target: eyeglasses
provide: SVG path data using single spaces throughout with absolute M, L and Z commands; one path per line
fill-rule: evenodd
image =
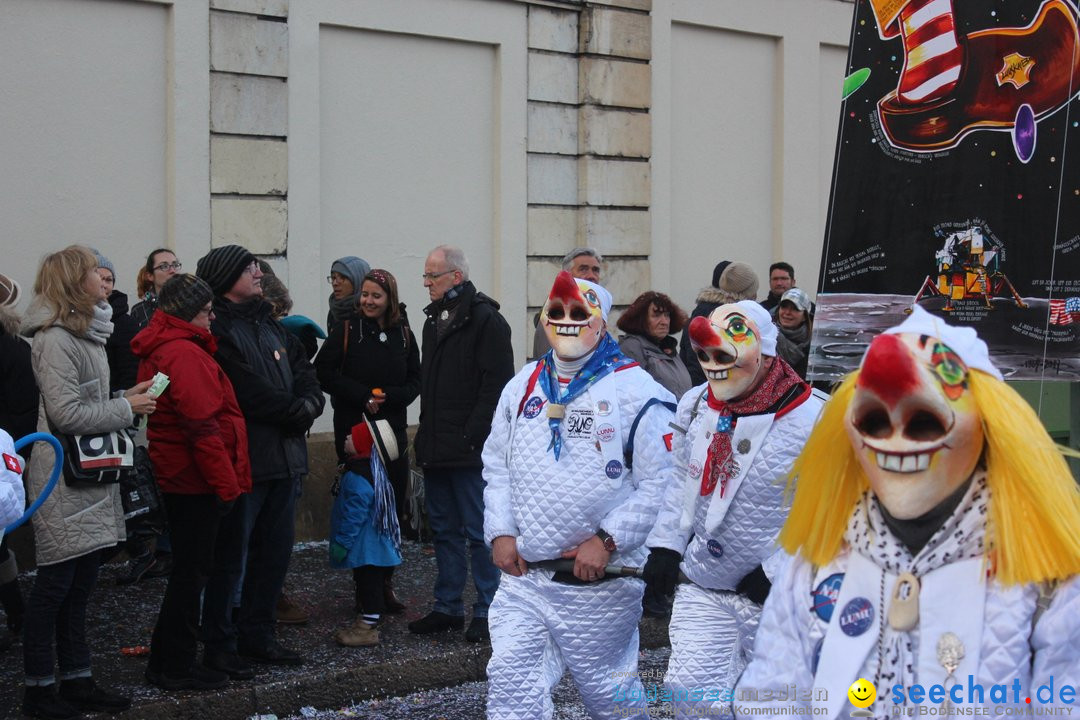
M 209 317 L 215 315 L 215 312 L 212 306 L 211 307 L 207 307 L 200 310 L 196 315 L 203 315 Z
M 170 270 L 170 269 L 178 271 L 182 268 L 182 263 L 179 261 L 175 261 L 170 263 L 161 263 L 158 265 L 153 267 L 153 270 L 158 271 L 164 272 Z
M 335 282 L 347 281 L 351 282 L 348 278 L 342 275 L 338 274 L 331 274 L 326 277 L 327 282 L 331 284 Z
M 255 275 L 259 268 L 258 261 L 252 261 L 249 265 L 244 268 L 243 272 L 250 275 Z
M 423 273 L 421 277 L 426 281 L 433 281 L 438 278 L 444 275 L 455 272 L 455 270 L 452 269 L 436 273 Z

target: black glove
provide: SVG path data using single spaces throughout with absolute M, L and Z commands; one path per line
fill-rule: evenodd
M 232 510 L 235 505 L 236 501 L 235 499 L 227 501 L 223 500 L 218 496 L 216 499 L 216 505 L 218 516 L 223 517 L 227 516 Z
M 298 434 L 303 434 L 310 428 L 321 409 L 316 407 L 314 402 L 305 398 L 297 398 L 291 404 L 284 420 L 284 425 L 291 431 Z
M 736 587 L 736 592 L 741 595 L 760 605 L 764 603 L 771 589 L 771 584 L 761 565 L 759 565 L 742 579 Z
M 681 554 L 673 550 L 665 548 L 652 548 L 642 572 L 642 578 L 646 584 L 646 592 L 651 593 L 653 597 L 672 595 L 678 582 L 679 568 L 682 558 Z

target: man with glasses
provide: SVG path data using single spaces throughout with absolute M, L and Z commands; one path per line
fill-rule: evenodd
M 305 658 L 274 640 L 274 610 L 283 585 L 294 539 L 294 512 L 302 478 L 309 471 L 305 434 L 323 410 L 324 398 L 313 369 L 299 340 L 271 317 L 271 305 L 262 298 L 262 272 L 253 254 L 238 245 L 229 245 L 213 249 L 197 262 L 197 275 L 209 284 L 215 294 L 211 330 L 218 340 L 217 359 L 231 381 L 246 420 L 253 485 L 251 493 L 241 496 L 230 513 L 223 519 L 216 548 L 217 563 L 204 595 L 202 628 L 206 647 L 205 665 L 237 679 L 253 677 L 251 667 L 240 656 L 262 663 L 300 665 Z M 237 626 L 232 623 L 233 595 L 242 575 L 243 586 Z
M 499 304 L 476 289 L 469 279 L 468 263 L 461 249 L 443 245 L 432 250 L 425 262 L 423 280 L 432 302 L 423 310 L 427 316 L 423 329 L 421 372 L 421 416 L 415 444 L 417 462 L 424 469 L 426 506 L 433 535 L 438 573 L 434 590 L 435 602 L 433 612 L 409 625 L 409 630 L 417 635 L 464 628 L 463 592 L 470 563 L 477 594 L 471 622 L 465 636 L 469 642 L 488 642 L 487 613 L 500 579 L 484 539 L 484 514 L 481 451 L 490 430 L 492 415 L 504 385 L 515 374 L 509 326 L 499 312 Z

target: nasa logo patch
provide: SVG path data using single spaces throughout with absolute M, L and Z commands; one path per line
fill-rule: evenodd
M 717 541 L 711 538 L 707 543 L 708 552 L 715 558 L 721 558 L 724 552 L 721 544 Z
M 544 400 L 538 396 L 534 396 L 527 401 L 524 408 L 523 414 L 526 419 L 533 419 L 539 415 L 544 404 Z
M 610 460 L 605 467 L 605 472 L 608 478 L 613 480 L 617 479 L 621 476 L 623 469 L 622 464 L 617 460 Z
M 614 439 L 615 433 L 615 429 L 613 425 L 605 423 L 598 426 L 596 430 L 596 434 L 599 440 L 603 442 L 608 442 Z
M 838 599 L 844 576 L 844 573 L 835 573 L 823 580 L 812 592 L 813 610 L 822 621 L 829 623 L 835 606 Z
M 841 630 L 850 637 L 856 637 L 866 632 L 873 622 L 875 613 L 874 608 L 870 601 L 864 597 L 856 597 L 847 603 L 839 618 Z

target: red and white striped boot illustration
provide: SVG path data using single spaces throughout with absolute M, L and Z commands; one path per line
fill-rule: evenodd
M 1058 110 L 1080 92 L 1080 34 L 1074 0 L 1045 0 L 1039 5 L 1030 0 L 1036 15 L 1029 25 L 1022 27 L 996 27 L 961 35 L 957 33 L 953 4 L 964 0 L 870 0 L 881 39 L 903 38 L 904 60 L 897 88 L 878 101 L 878 114 L 891 145 L 916 152 L 931 152 L 954 147 L 969 133 L 978 130 L 1012 131 L 1022 107 L 1027 104 L 1036 121 Z

